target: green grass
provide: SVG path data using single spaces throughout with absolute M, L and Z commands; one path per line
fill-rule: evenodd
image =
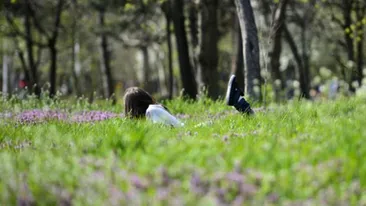
M 0 205 L 9 205 L 27 203 L 42 205 L 67 204 L 84 205 L 219 205 L 224 203 L 242 205 L 276 205 L 306 203 L 313 205 L 366 205 L 366 164 L 364 160 L 366 153 L 366 147 L 362 144 L 366 137 L 366 100 L 359 98 L 351 98 L 334 101 L 310 102 L 303 101 L 273 106 L 257 113 L 253 118 L 239 115 L 233 108 L 225 106 L 221 101 L 215 102 L 205 99 L 192 104 L 179 99 L 164 103 L 173 114 L 179 114 L 185 124 L 183 128 L 171 128 L 153 124 L 145 120 L 135 121 L 121 118 L 92 123 L 72 123 L 55 121 L 35 124 L 20 124 L 11 120 L 0 119 Z M 1 111 L 21 111 L 33 108 L 56 108 L 69 111 L 91 110 L 95 109 L 118 112 L 124 111 L 121 105 L 113 107 L 109 103 L 89 104 L 81 100 L 72 105 L 68 102 L 31 99 L 27 101 L 18 101 L 14 100 L 0 101 Z

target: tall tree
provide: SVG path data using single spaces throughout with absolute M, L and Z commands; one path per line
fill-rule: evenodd
M 360 0 L 356 2 L 356 22 L 355 24 L 357 25 L 355 33 L 357 34 L 355 36 L 356 40 L 357 60 L 357 65 L 356 63 L 357 70 L 353 72 L 352 79 L 354 81 L 356 81 L 361 85 L 363 77 L 364 57 L 364 35 L 365 37 L 364 28 L 364 24 L 362 24 L 362 20 L 365 18 L 366 12 L 366 3 L 365 1 L 361 2 Z
M 233 54 L 232 65 L 232 69 L 231 73 L 235 74 L 238 83 L 240 88 L 244 91 L 245 86 L 244 65 L 244 58 L 242 42 L 242 37 L 239 24 L 236 16 L 235 20 L 233 32 L 233 46 L 236 50 L 236 52 L 234 56 Z
M 101 65 L 100 65 L 102 76 L 102 82 L 104 94 L 106 98 L 111 98 L 114 92 L 114 84 L 112 76 L 112 71 L 110 63 L 110 52 L 109 48 L 108 37 L 104 29 L 105 29 L 105 8 L 101 6 L 98 10 L 98 18 L 99 26 L 102 30 L 100 33 L 100 51 L 101 55 L 100 60 Z M 113 102 L 115 102 L 115 98 L 113 98 Z
M 50 60 L 49 74 L 50 90 L 49 94 L 51 98 L 56 94 L 57 78 L 57 42 L 59 35 L 61 24 L 61 14 L 64 9 L 64 5 L 65 1 L 63 0 L 58 0 L 55 5 L 51 4 L 41 4 L 27 0 L 25 0 L 26 4 L 27 12 L 26 16 L 29 14 L 31 17 L 35 28 L 42 37 L 46 39 L 46 44 L 49 52 Z M 48 25 L 47 19 L 42 19 L 40 13 L 49 11 L 47 10 L 54 10 L 54 16 L 50 21 L 52 25 Z M 26 23 L 27 26 L 31 24 Z M 27 16 L 26 20 L 29 19 Z
M 308 74 L 305 74 L 307 71 L 303 63 L 303 60 L 300 53 L 295 41 L 292 35 L 286 26 L 282 29 L 284 29 L 284 32 L 285 38 L 287 42 L 288 43 L 294 57 L 297 65 L 298 66 L 299 76 L 299 80 L 301 92 L 301 96 L 306 98 L 310 98 L 309 89 L 309 85 L 310 83 L 308 79 L 306 79 L 307 75 Z
M 9 77 L 9 55 L 7 53 L 5 46 L 4 47 L 4 48 L 2 60 L 2 65 L 3 63 L 2 70 L 2 92 L 3 96 L 7 96 L 9 91 L 9 81 L 8 83 Z
M 40 95 L 40 91 L 39 74 L 38 68 L 40 61 L 41 54 L 41 50 L 47 46 L 47 44 L 43 42 L 36 39 L 33 34 L 33 29 L 37 21 L 34 20 L 33 15 L 34 14 L 31 2 L 32 1 L 26 0 L 21 2 L 5 2 L 5 14 L 6 18 L 9 28 L 7 35 L 14 40 L 15 46 L 18 51 L 18 55 L 20 59 L 24 69 L 26 77 L 29 77 L 29 81 L 30 91 L 35 93 L 38 97 Z M 23 18 L 23 29 L 19 28 L 16 22 L 17 17 Z M 24 53 L 19 45 L 22 43 L 18 39 L 25 40 L 25 51 Z M 35 55 L 34 49 L 36 46 L 38 49 L 38 56 Z
M 48 39 L 48 44 L 49 52 L 51 60 L 50 65 L 50 78 L 49 76 L 50 82 L 50 96 L 52 97 L 56 94 L 57 76 L 57 50 L 56 46 L 59 34 L 59 30 L 61 23 L 61 14 L 63 10 L 63 6 L 64 0 L 58 0 L 56 7 L 56 9 L 54 21 L 54 25 L 50 35 Z
M 172 16 L 175 36 L 178 52 L 180 71 L 183 87 L 183 95 L 188 97 L 195 100 L 197 93 L 197 83 L 196 83 L 189 56 L 189 51 L 187 38 L 185 26 L 185 18 L 183 10 L 183 0 L 171 0 L 172 12 Z
M 166 23 L 166 35 L 168 51 L 167 50 L 168 60 L 168 93 L 169 99 L 172 99 L 173 95 L 173 56 L 171 36 L 171 12 L 169 0 L 166 1 L 162 3 L 162 9 L 165 15 Z
M 245 94 L 257 100 L 261 100 L 261 89 L 260 91 L 261 84 L 259 52 L 259 47 L 257 31 L 257 27 L 255 21 L 253 10 L 250 0 L 235 0 L 235 4 L 239 20 L 242 35 L 245 71 Z M 257 92 L 254 88 L 258 85 L 259 89 Z M 255 81 L 259 82 L 256 86 Z
M 201 19 L 200 45 L 199 62 L 199 66 L 202 73 L 201 77 L 203 85 L 206 87 L 208 96 L 213 99 L 217 99 L 219 95 L 219 91 L 218 76 L 219 78 L 218 69 L 218 42 L 219 38 L 218 23 L 218 17 L 217 13 L 218 7 L 218 0 L 202 0 L 201 3 L 200 15 Z
M 281 85 L 273 84 L 273 87 L 275 92 L 276 100 L 279 101 L 280 99 L 280 93 L 281 91 L 284 87 L 284 81 L 281 74 L 280 67 L 280 60 L 282 49 L 282 33 L 285 22 L 286 12 L 286 8 L 288 1 L 289 0 L 281 0 L 277 5 L 277 7 L 275 11 L 273 20 L 271 28 L 271 38 L 273 43 L 272 45 L 272 49 L 270 55 L 271 74 L 273 82 L 276 83 L 278 79 L 280 84 Z

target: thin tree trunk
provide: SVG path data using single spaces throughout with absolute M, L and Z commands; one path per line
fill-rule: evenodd
M 190 61 L 189 54 L 188 44 L 185 27 L 185 19 L 183 11 L 183 0 L 171 0 L 172 6 L 172 16 L 174 27 L 174 29 L 177 45 L 179 61 L 180 71 L 183 87 L 183 95 L 188 97 L 195 100 L 197 93 L 197 86 Z
M 19 58 L 23 72 L 24 72 L 24 79 L 27 83 L 28 84 L 30 80 L 30 76 L 29 71 L 27 67 L 27 64 L 24 56 L 24 52 L 19 48 L 19 45 L 16 39 L 15 38 L 15 43 L 17 50 L 17 55 Z
M 56 46 L 59 32 L 59 28 L 61 23 L 61 16 L 63 4 L 63 0 L 58 0 L 56 11 L 54 26 L 51 37 L 49 38 L 48 43 L 51 61 L 50 66 L 50 78 L 49 76 L 50 82 L 50 97 L 54 97 L 56 93 L 57 81 L 57 50 Z
M 306 47 L 308 43 L 306 33 L 307 27 L 305 23 L 302 28 L 301 36 L 302 54 L 303 69 L 299 72 L 300 78 L 300 86 L 302 94 L 302 97 L 304 97 L 308 99 L 310 98 L 310 92 L 309 94 L 310 88 L 310 70 L 309 55 L 308 55 Z
M 364 26 L 362 23 L 359 28 L 357 30 L 359 33 L 357 37 L 356 36 L 357 42 L 357 72 L 355 75 L 354 80 L 357 80 L 360 86 L 362 83 L 363 76 L 364 56 L 363 46 L 364 44 Z M 357 13 L 356 11 L 357 21 L 360 22 L 361 22 L 365 15 L 366 5 L 362 5 L 359 1 L 357 4 Z
M 56 84 L 57 78 L 56 80 L 57 72 L 57 50 L 55 46 L 55 44 L 51 43 L 52 45 L 49 46 L 50 62 L 50 77 L 49 75 L 50 83 L 50 97 L 54 97 L 56 93 Z
M 114 92 L 114 87 L 111 68 L 110 63 L 110 53 L 108 49 L 108 40 L 107 36 L 104 31 L 101 34 L 100 49 L 101 47 L 101 70 L 103 78 L 103 88 L 105 97 L 110 98 L 112 98 L 112 96 Z M 102 29 L 104 29 L 105 25 L 105 11 L 101 10 L 99 12 L 99 24 Z M 115 98 L 113 98 L 113 103 L 115 103 Z
M 31 76 L 30 83 L 30 91 L 32 91 L 38 96 L 40 96 L 40 89 L 38 81 L 38 69 L 35 62 L 34 58 L 33 47 L 33 40 L 31 24 L 31 15 L 30 17 L 31 11 L 30 4 L 29 0 L 26 0 L 24 25 L 26 37 L 26 48 L 27 52 L 28 62 L 30 69 L 30 78 Z
M 271 53 L 271 61 L 270 59 L 272 77 L 273 83 L 273 88 L 275 92 L 276 100 L 277 102 L 280 101 L 281 90 L 284 89 L 284 81 L 281 74 L 280 67 L 280 58 L 282 50 L 282 34 L 283 26 L 285 23 L 286 12 L 286 8 L 288 1 L 289 0 L 282 0 L 279 4 L 275 11 L 273 23 L 271 29 L 271 37 L 273 41 L 273 45 Z M 277 85 L 276 81 L 279 81 L 280 85 Z
M 256 100 L 261 100 L 261 81 L 260 70 L 259 51 L 259 47 L 257 31 L 254 15 L 250 0 L 235 0 L 235 5 L 237 10 L 241 31 L 242 32 L 244 60 L 245 70 L 245 83 L 246 81 L 245 89 L 245 93 Z M 255 87 L 260 87 L 256 92 Z M 259 84 L 255 84 L 256 80 Z
M 9 89 L 8 91 L 9 81 L 8 83 L 9 77 L 9 64 L 8 66 L 9 58 L 5 51 L 3 54 L 2 64 L 3 62 L 2 73 L 2 93 L 3 97 L 6 97 L 8 95 Z
M 363 46 L 364 44 L 364 38 L 363 33 L 362 35 L 358 41 L 357 44 L 357 55 L 358 53 L 357 62 L 357 75 L 355 79 L 358 81 L 359 85 L 361 85 L 363 77 L 364 58 Z
M 232 73 L 235 74 L 236 78 L 236 80 L 238 83 L 241 90 L 244 91 L 245 86 L 244 65 L 244 57 L 242 43 L 242 37 L 239 24 L 236 19 L 234 26 L 234 39 L 236 39 L 232 42 L 234 43 L 233 47 L 236 48 L 236 53 L 233 61 L 232 62 Z
M 147 46 L 142 46 L 141 49 L 142 54 L 143 58 L 143 67 L 142 72 L 143 70 L 143 80 L 142 85 L 144 89 L 148 91 L 150 87 L 150 80 L 149 76 L 151 75 L 150 60 L 149 54 Z
M 198 17 L 198 13 L 199 11 L 198 6 L 194 1 L 190 1 L 189 4 L 189 17 L 188 15 L 189 23 L 189 30 L 191 42 L 191 46 L 193 55 L 192 61 L 193 59 L 193 68 L 197 73 L 199 62 L 199 51 L 198 53 L 199 47 L 198 49 L 199 44 L 199 40 L 198 21 L 199 21 Z M 196 79 L 199 81 L 200 81 L 200 79 Z
M 342 0 L 342 5 L 343 11 L 342 11 L 344 22 L 343 27 L 344 31 L 345 31 L 349 30 L 351 25 L 352 25 L 352 10 L 353 0 Z M 354 47 L 353 39 L 352 38 L 349 33 L 345 32 L 344 33 L 345 42 L 346 44 L 348 61 L 355 62 Z M 354 65 L 353 67 L 352 65 L 350 78 L 348 79 L 350 87 L 350 91 L 353 92 L 355 91 L 355 88 L 353 88 L 352 83 L 357 75 L 353 74 L 355 73 L 357 69 Z
M 169 99 L 172 99 L 173 95 L 173 66 L 172 49 L 171 32 L 171 22 L 170 17 L 168 17 L 166 18 L 167 22 L 166 28 L 167 32 L 167 36 L 168 54 L 168 62 L 169 80 L 168 88 L 169 94 Z
M 213 99 L 217 99 L 219 95 L 218 75 L 218 42 L 219 38 L 218 23 L 217 11 L 218 7 L 218 0 L 202 0 L 202 9 L 200 10 L 201 22 L 200 43 L 199 66 L 202 73 L 201 78 L 202 83 L 206 87 L 208 96 Z
M 168 49 L 167 53 L 168 57 L 168 83 L 167 81 L 168 89 L 168 98 L 171 99 L 172 99 L 173 95 L 173 63 L 172 50 L 171 31 L 171 20 L 172 16 L 171 15 L 171 11 L 172 9 L 171 4 L 169 1 L 165 1 L 162 5 L 162 9 L 165 15 L 166 23 L 166 27 L 167 43 Z
M 308 86 L 309 82 L 306 82 L 305 73 L 305 69 L 303 64 L 302 59 L 299 52 L 295 42 L 291 34 L 285 25 L 283 28 L 285 38 L 293 54 L 298 67 L 299 75 L 300 86 L 302 94 L 303 97 L 308 98 L 310 97 L 309 92 L 309 88 Z

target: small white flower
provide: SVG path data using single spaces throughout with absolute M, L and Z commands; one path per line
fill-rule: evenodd
M 350 68 L 354 67 L 355 65 L 356 64 L 352 61 L 348 61 L 347 63 L 347 67 Z
M 280 79 L 276 79 L 274 82 L 274 83 L 276 87 L 280 87 L 281 85 L 281 80 Z
M 359 81 L 353 81 L 352 84 L 353 89 L 354 88 L 358 88 L 360 86 L 358 82 Z

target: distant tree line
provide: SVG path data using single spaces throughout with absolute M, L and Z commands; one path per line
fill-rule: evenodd
M 166 98 L 171 98 L 183 92 L 184 96 L 195 100 L 203 90 L 212 100 L 224 95 L 227 77 L 232 73 L 236 74 L 242 88 L 248 96 L 259 101 L 270 91 L 276 101 L 281 101 L 295 95 L 288 95 L 291 90 L 297 89 L 300 97 L 311 98 L 311 90 L 325 82 L 325 78 L 337 78 L 351 95 L 364 83 L 365 36 L 366 14 L 366 2 L 362 0 L 260 0 L 256 1 L 244 0 L 153 0 L 143 1 L 115 0 L 47 0 L 43 1 L 23 0 L 5 0 L 1 6 L 0 24 L 1 56 L 2 67 L 1 80 L 3 93 L 13 93 L 17 87 L 27 86 L 29 92 L 39 96 L 43 90 L 47 90 L 52 98 L 59 90 L 68 95 L 86 96 L 93 100 L 95 95 L 115 99 L 126 87 L 136 85 Z

